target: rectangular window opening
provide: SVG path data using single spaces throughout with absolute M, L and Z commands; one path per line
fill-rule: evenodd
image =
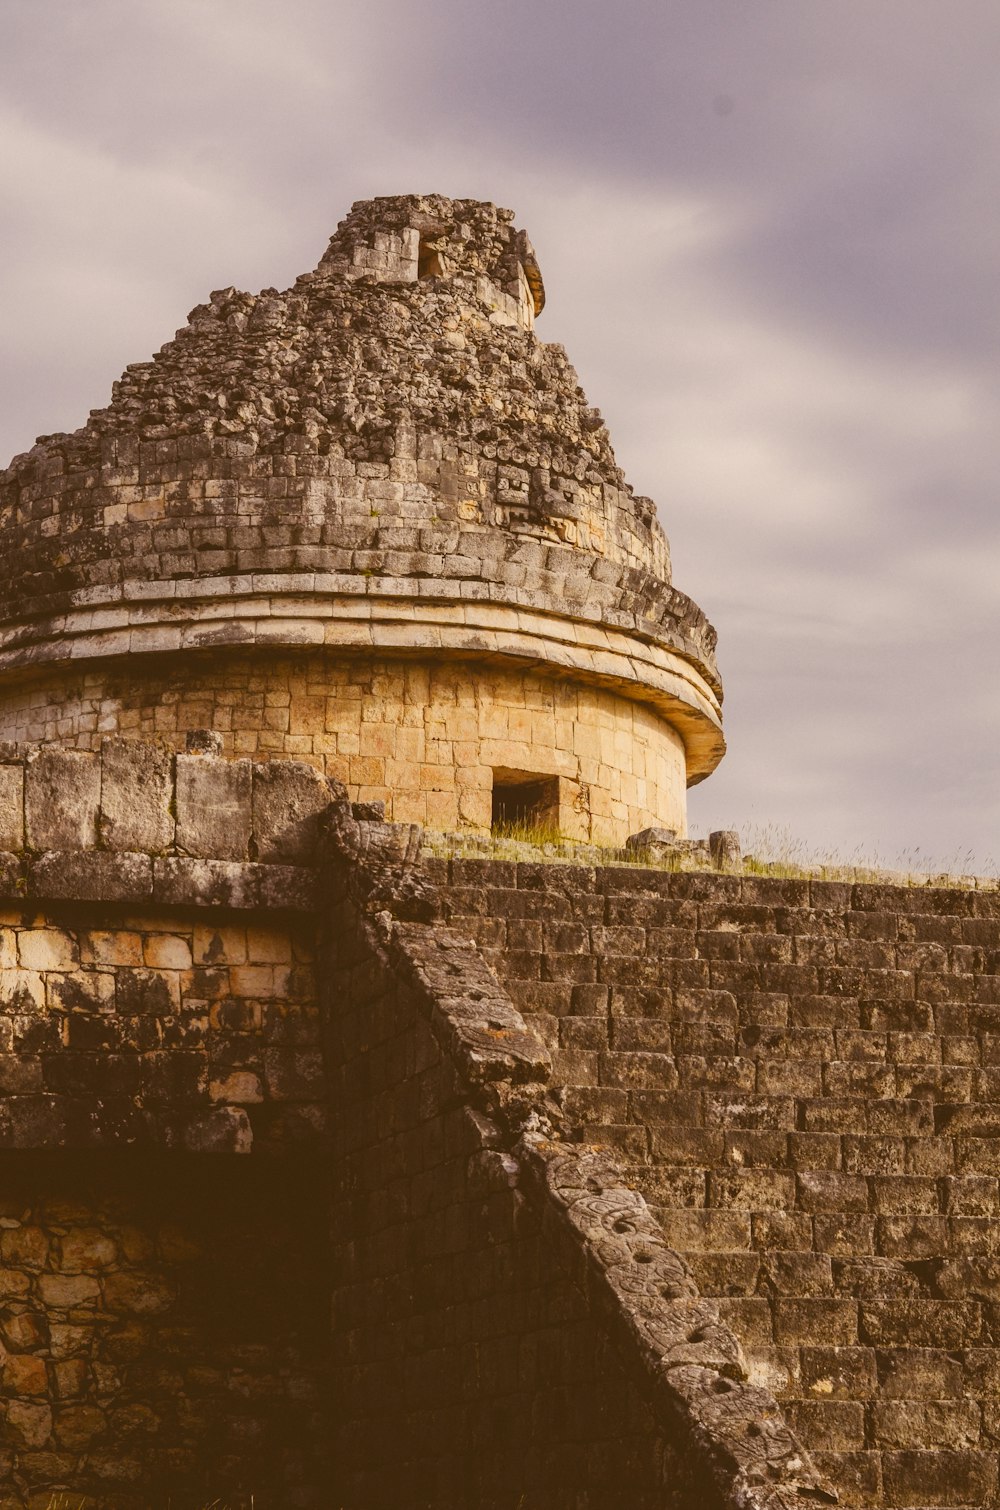
M 492 830 L 496 833 L 508 833 L 541 829 L 558 830 L 559 778 L 534 773 L 497 770 L 494 774 L 492 801 Z

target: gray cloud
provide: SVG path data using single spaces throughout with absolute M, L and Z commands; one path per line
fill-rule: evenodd
M 78 425 L 124 365 L 156 349 L 212 287 L 284 285 L 316 259 L 352 198 L 420 189 L 493 198 L 513 206 L 538 247 L 551 297 L 539 335 L 565 343 L 637 489 L 656 496 L 673 543 L 677 578 L 719 625 L 731 755 L 691 799 L 696 823 L 786 824 L 818 848 L 876 847 L 888 859 L 917 847 L 944 860 L 973 849 L 980 869 L 1000 861 L 1000 798 L 995 774 L 1000 728 L 996 481 L 1000 106 L 994 79 L 1000 22 L 993 0 L 848 0 L 808 6 L 765 0 L 632 0 L 615 10 L 599 0 L 329 4 L 327 0 L 148 0 L 9 0 L 0 17 L 0 186 L 7 215 L 0 295 L 4 318 L 0 444 L 9 455 L 41 432 Z

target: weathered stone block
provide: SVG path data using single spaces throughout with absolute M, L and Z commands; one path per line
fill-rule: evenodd
M 174 933 L 156 933 L 146 938 L 143 951 L 146 965 L 158 970 L 187 970 L 191 968 L 193 960 L 190 942 L 184 936 Z
M 48 852 L 28 860 L 25 891 L 30 897 L 86 901 L 144 901 L 152 895 L 152 859 L 147 855 L 131 853 L 116 853 L 92 849 L 67 852 Z
M 788 1407 L 790 1424 L 803 1441 L 808 1441 L 812 1450 L 819 1451 L 857 1451 L 865 1446 L 865 1429 L 864 1406 L 858 1402 L 817 1400 L 794 1404 Z
M 628 836 L 625 842 L 625 849 L 630 856 L 636 859 L 654 862 L 667 859 L 678 853 L 678 836 L 675 830 L 659 827 L 650 827 Z
M 797 1299 L 777 1299 L 774 1309 L 774 1333 L 776 1341 L 815 1345 L 832 1344 L 851 1346 L 858 1343 L 858 1306 L 854 1300 L 821 1298 Z
M 79 952 L 77 941 L 69 932 L 53 927 L 26 928 L 18 934 L 18 952 L 21 965 L 32 971 L 44 971 L 72 969 L 78 964 Z
M 956 1349 L 979 1341 L 982 1323 L 981 1307 L 975 1302 L 949 1302 L 921 1299 L 902 1299 L 865 1303 L 861 1310 L 861 1328 L 864 1340 L 876 1346 L 906 1346 L 936 1349 Z
M 711 1173 L 709 1179 L 709 1206 L 744 1210 L 787 1209 L 795 1204 L 795 1178 L 791 1173 L 775 1170 L 724 1170 Z
M 178 850 L 191 857 L 225 860 L 240 860 L 248 857 L 252 826 L 252 763 L 247 759 L 228 760 L 196 755 L 177 755 L 176 760 L 176 842 Z
M 25 822 L 26 842 L 32 849 L 69 851 L 95 848 L 97 843 L 101 782 L 101 767 L 99 757 L 91 753 L 48 746 L 30 751 L 25 768 Z
M 31 1225 L 23 1226 L 19 1225 L 0 1231 L 0 1258 L 5 1265 L 33 1268 L 43 1268 L 47 1262 L 49 1250 L 49 1241 L 45 1230 L 39 1226 Z
M 5 851 L 0 851 L 0 897 L 13 899 L 23 894 L 24 885 L 23 870 L 24 857 L 22 853 L 13 853 Z
M 942 1448 L 966 1448 L 978 1445 L 980 1438 L 980 1412 L 977 1404 L 970 1400 L 918 1400 L 889 1400 L 873 1405 L 872 1422 L 875 1437 L 883 1448 L 923 1449 Z
M 869 1202 L 867 1179 L 860 1175 L 828 1170 L 802 1171 L 797 1177 L 797 1199 L 802 1209 L 811 1212 L 836 1212 L 867 1211 Z
M 153 860 L 153 896 L 155 901 L 171 905 L 215 906 L 232 907 L 243 910 L 256 908 L 260 903 L 259 873 L 267 869 L 253 864 L 233 861 L 176 857 L 162 857 Z
M 93 1405 L 80 1404 L 62 1408 L 57 1413 L 55 1423 L 55 1436 L 61 1448 L 73 1451 L 85 1451 L 97 1439 L 107 1432 L 108 1421 L 104 1411 Z
M 285 1100 L 318 1099 L 323 1093 L 325 1083 L 322 1058 L 318 1051 L 306 1049 L 282 1048 L 265 1049 L 264 1065 L 267 1088 L 272 1099 Z
M 720 830 L 709 833 L 709 847 L 712 863 L 718 869 L 738 866 L 741 858 L 741 843 L 738 831 L 724 831 Z
M 122 1016 L 146 1015 L 161 1018 L 174 1010 L 175 1003 L 168 980 L 153 969 L 143 969 L 136 966 L 126 966 L 115 970 L 115 988 L 116 1008 Z
M 772 1293 L 799 1298 L 807 1298 L 833 1294 L 833 1279 L 829 1255 L 791 1251 L 770 1253 L 765 1256 L 762 1271 L 766 1284 Z
M 903 1507 L 922 1507 L 985 1504 L 995 1491 L 997 1480 L 996 1454 L 937 1448 L 929 1451 L 887 1451 L 882 1453 L 883 1476 L 889 1503 Z
M 52 1412 L 49 1405 L 27 1400 L 12 1400 L 7 1407 L 7 1426 L 12 1443 L 17 1446 L 35 1451 L 45 1447 L 50 1440 L 52 1429 Z
M 155 1271 L 108 1274 L 102 1283 L 104 1302 L 111 1311 L 122 1311 L 136 1315 L 157 1315 L 169 1310 L 176 1300 L 176 1282 Z
M 60 1237 L 60 1267 L 67 1273 L 100 1271 L 114 1266 L 120 1259 L 117 1243 L 101 1228 L 73 1227 Z
M 866 1510 L 883 1502 L 880 1455 L 873 1451 L 829 1452 L 813 1452 L 812 1459 L 824 1484 L 834 1491 L 841 1506 Z
M 183 1128 L 182 1139 L 184 1148 L 193 1153 L 250 1153 L 253 1141 L 252 1130 L 246 1112 L 241 1108 L 230 1106 L 219 1106 L 206 1111 L 192 1118 Z
M 106 738 L 101 745 L 101 789 L 99 827 L 101 842 L 110 850 L 156 854 L 173 845 L 175 824 L 171 809 L 173 797 L 173 756 L 166 748 L 117 738 Z
M 55 1309 L 69 1310 L 97 1306 L 101 1297 L 101 1286 L 97 1279 L 88 1275 L 77 1275 L 44 1273 L 39 1277 L 38 1286 L 42 1298 L 47 1306 Z
M 875 1395 L 879 1387 L 874 1349 L 846 1346 L 803 1347 L 800 1351 L 801 1387 L 808 1398 L 866 1400 Z
M 24 769 L 22 763 L 14 765 L 0 764 L 0 851 L 18 851 L 24 846 Z
M 21 1096 L 33 1094 L 43 1089 L 41 1062 L 38 1058 L 24 1055 L 0 1054 L 0 1096 Z
M 318 836 L 320 815 L 329 807 L 331 796 L 327 781 L 312 767 L 292 760 L 255 763 L 252 778 L 252 836 L 256 859 L 263 863 L 308 864 L 312 861 Z

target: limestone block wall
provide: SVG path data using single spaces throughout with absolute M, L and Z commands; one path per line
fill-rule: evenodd
M 43 912 L 36 902 L 28 911 L 0 907 L 0 1148 L 119 1146 L 134 1143 L 183 1147 L 280 1148 L 323 1136 L 326 1088 L 321 1057 L 311 921 L 239 917 L 207 918 L 193 909 L 124 913 L 121 906 L 49 904 Z
M 457 861 L 432 867 L 447 884 L 450 923 L 476 940 L 528 1022 L 550 1046 L 562 1106 L 587 1137 L 616 1152 L 705 1295 L 712 1296 L 750 1355 L 750 1375 L 773 1390 L 844 1505 L 905 1507 L 993 1505 L 996 1497 L 1000 1423 L 997 1256 L 1000 1245 L 1000 892 L 902 888 Z
M 203 732 L 188 753 L 107 737 L 96 751 L 5 744 L 0 749 L 0 1504 L 7 1510 L 68 1502 L 87 1510 L 134 1510 L 204 1504 L 323 1507 L 330 1503 L 327 1384 L 329 1268 L 326 1254 L 326 1165 L 322 1160 L 327 1098 L 313 961 L 317 823 L 331 793 L 313 768 L 293 762 L 258 767 L 212 754 L 213 739 Z
M 262 767 L 203 754 L 173 754 L 163 747 L 106 739 L 97 753 L 6 745 L 0 756 L 0 1148 L 119 1146 L 134 1143 L 196 1149 L 278 1148 L 323 1136 L 325 1094 L 313 965 L 314 851 L 318 818 L 330 798 L 325 782 L 310 767 L 293 763 Z
M 187 733 L 208 727 L 219 734 L 224 755 L 258 761 L 289 757 L 307 762 L 347 785 L 353 801 L 384 801 L 388 817 L 437 829 L 490 828 L 495 773 L 527 773 L 559 779 L 557 826 L 573 837 L 615 843 L 651 824 L 685 831 L 686 750 L 683 737 L 655 708 L 603 687 L 529 670 L 450 659 L 345 658 L 320 652 L 278 655 L 227 651 L 190 655 L 183 664 L 165 657 L 72 672 L 50 671 L 0 692 L 0 736 L 96 751 L 111 732 L 184 750 Z

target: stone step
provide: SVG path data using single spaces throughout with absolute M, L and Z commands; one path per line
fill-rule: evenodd
M 910 1510 L 918 1506 L 936 1507 L 940 1510 L 957 1510 L 994 1503 L 997 1481 L 997 1453 L 969 1449 L 918 1451 L 882 1450 L 847 1452 L 816 1450 L 811 1453 L 817 1469 L 833 1483 L 843 1507 L 866 1506 L 905 1507 Z

